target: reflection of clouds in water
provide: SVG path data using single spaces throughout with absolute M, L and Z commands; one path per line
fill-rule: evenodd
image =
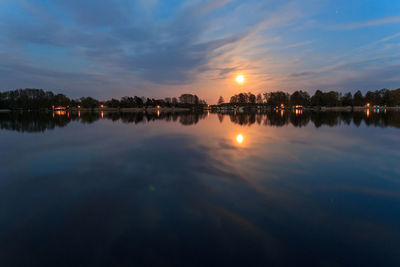
M 182 248 L 182 254 L 173 255 L 184 258 L 192 247 L 187 238 L 193 238 L 203 246 L 213 244 L 223 252 L 225 243 L 235 244 L 249 255 L 262 255 L 264 245 L 272 248 L 277 246 L 258 238 L 261 230 L 250 220 L 242 216 L 231 207 L 233 203 L 242 209 L 248 205 L 247 200 L 238 204 L 236 198 L 242 194 L 237 189 L 248 191 L 237 174 L 228 171 L 229 167 L 221 168 L 224 164 L 208 157 L 210 151 L 203 146 L 196 146 L 196 140 L 183 135 L 165 136 L 144 138 L 139 146 L 133 141 L 122 149 L 118 147 L 114 150 L 110 143 L 106 153 L 101 153 L 70 168 L 75 171 L 53 177 L 45 175 L 38 175 L 35 180 L 25 184 L 24 189 L 15 184 L 2 198 L 9 194 L 18 195 L 23 189 L 25 197 L 24 202 L 15 198 L 10 199 L 21 204 L 20 209 L 31 209 L 38 216 L 49 216 L 48 211 L 59 210 L 51 216 L 64 222 L 53 229 L 53 237 L 48 238 L 49 243 L 64 233 L 69 237 L 59 243 L 59 247 L 69 246 L 73 247 L 72 251 L 80 249 L 71 245 L 75 243 L 86 245 L 91 253 L 99 253 L 100 247 L 92 244 L 93 240 L 104 240 L 106 246 L 121 246 L 121 249 L 133 248 L 137 244 L 157 244 L 155 248 L 163 250 L 169 247 L 178 247 L 184 240 L 186 248 Z M 35 234 L 47 232 L 39 221 L 31 220 L 29 228 L 31 232 L 22 238 L 22 245 L 11 242 L 9 248 L 31 243 L 37 238 Z M 39 193 L 43 199 L 57 199 L 43 205 L 35 202 L 28 204 L 25 201 L 32 199 Z M 17 224 L 7 233 L 10 237 L 22 230 L 23 225 Z M 135 249 L 139 252 L 149 253 L 152 249 L 145 245 Z M 251 245 L 251 250 L 238 244 L 239 239 Z M 53 257 L 60 256 L 58 252 L 49 248 Z M 151 184 L 157 190 L 151 191 L 147 190 Z M 59 217 L 68 212 L 68 218 Z M 204 254 L 212 251 L 203 248 Z M 231 187 L 233 195 L 226 192 Z M 103 235 L 95 237 L 100 230 Z M 220 217 L 218 223 L 212 221 Z M 197 228 L 200 233 L 193 232 Z M 199 234 L 205 231 L 206 235 Z M 82 233 L 77 233 L 76 228 Z
M 2 216 L 1 222 L 9 227 L 6 232 L 0 232 L 0 241 L 7 240 L 7 247 L 0 247 L 10 257 L 23 250 L 27 258 L 35 256 L 29 245 L 46 238 L 37 250 L 58 259 L 67 248 L 79 254 L 85 246 L 85 256 L 95 255 L 98 262 L 110 262 L 110 258 L 120 258 L 128 262 L 130 257 L 136 256 L 139 265 L 149 258 L 163 260 L 172 258 L 178 263 L 192 257 L 193 251 L 201 251 L 203 260 L 218 255 L 224 255 L 230 264 L 247 263 L 249 258 L 272 262 L 276 259 L 293 266 L 290 255 L 296 255 L 295 260 L 309 259 L 309 251 L 313 251 L 312 263 L 326 262 L 340 264 L 334 254 L 369 252 L 382 262 L 387 263 L 380 255 L 393 255 L 393 251 L 383 245 L 400 234 L 396 228 L 398 221 L 391 207 L 396 207 L 399 199 L 395 196 L 398 183 L 393 177 L 398 171 L 397 129 L 384 129 L 385 135 L 393 138 L 381 140 L 382 129 L 362 127 L 321 127 L 317 129 L 310 125 L 301 129 L 296 127 L 266 127 L 262 124 L 245 127 L 225 120 L 218 129 L 208 120 L 193 127 L 179 127 L 179 123 L 169 128 L 163 124 L 139 124 L 134 127 L 124 122 L 131 121 L 135 124 L 140 118 L 128 116 L 115 122 L 105 120 L 89 125 L 71 123 L 68 127 L 38 135 L 14 135 L 14 160 L 21 154 L 21 162 L 9 161 L 15 168 L 13 175 L 6 174 L 2 182 L 7 185 L 0 189 L 0 202 L 8 216 Z M 246 138 L 245 146 L 238 146 L 235 139 L 240 131 Z M 16 168 L 32 161 L 35 156 L 37 169 Z M 40 168 L 51 169 L 54 173 L 38 172 Z M 19 214 L 26 214 L 26 221 L 18 221 Z M 3 131 L 1 136 L 9 136 L 13 132 Z M 59 160 L 51 160 L 58 152 L 61 156 Z

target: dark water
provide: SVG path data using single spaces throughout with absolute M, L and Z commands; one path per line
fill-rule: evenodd
M 356 113 L 283 113 L 225 115 L 217 114 L 47 113 L 22 113 L 0 114 L 0 266 L 274 266 L 278 265 L 299 266 L 400 266 L 400 113 L 380 110 Z

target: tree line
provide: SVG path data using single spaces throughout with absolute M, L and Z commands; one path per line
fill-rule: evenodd
M 400 106 L 400 87 L 399 89 L 393 90 L 384 89 L 373 91 L 368 91 L 364 96 L 361 91 L 357 91 L 354 95 L 349 92 L 344 94 L 335 91 L 323 92 L 319 90 L 316 91 L 313 96 L 310 96 L 308 92 L 302 91 L 296 91 L 291 94 L 282 91 L 268 92 L 261 94 L 254 95 L 252 92 L 235 94 L 231 97 L 229 103 L 225 102 L 222 96 L 219 97 L 217 104 L 222 105 L 266 105 L 271 107 L 292 106 L 301 106 L 305 107 L 314 106 L 336 107 L 341 106 L 363 106 L 367 105 L 374 106 Z
M 0 109 L 49 109 L 55 107 L 67 107 L 98 108 L 102 106 L 113 108 L 137 108 L 154 107 L 158 106 L 163 107 L 189 107 L 206 105 L 207 103 L 196 95 L 190 94 L 183 94 L 177 98 L 178 97 L 167 97 L 163 99 L 158 99 L 133 96 L 135 97 L 126 96 L 119 99 L 112 98 L 111 100 L 101 101 L 91 97 L 82 97 L 78 99 L 71 99 L 63 94 L 56 94 L 50 91 L 45 91 L 41 89 L 22 89 L 0 92 Z

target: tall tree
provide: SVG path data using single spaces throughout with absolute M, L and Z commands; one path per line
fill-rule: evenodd
M 390 98 L 389 105 L 392 106 L 400 106 L 400 87 L 399 89 L 393 90 L 389 92 L 389 100 Z
M 262 104 L 263 102 L 261 93 L 258 93 L 256 97 L 256 103 L 258 104 Z
M 256 102 L 256 96 L 253 94 L 249 92 L 248 95 L 248 102 L 251 104 L 255 104 Z
M 310 103 L 310 97 L 308 93 L 300 90 L 301 91 L 295 91 L 290 97 L 290 105 L 293 106 L 299 105 L 302 106 L 308 106 Z
M 313 96 L 311 98 L 311 104 L 314 106 L 324 106 L 327 104 L 324 101 L 324 93 L 322 91 L 318 90 L 317 90 Z
M 340 102 L 341 106 L 351 106 L 355 105 L 353 103 L 353 98 L 351 93 L 350 92 L 345 94 L 341 97 Z
M 277 92 L 272 92 L 268 94 L 267 95 L 267 103 L 268 105 L 273 107 L 276 106 L 280 106 L 282 105 L 287 106 L 289 105 L 290 95 L 287 93 L 280 91 L 275 91 Z
M 364 104 L 364 98 L 360 90 L 359 90 L 354 94 L 353 98 L 353 102 L 354 106 L 364 106 L 365 102 Z

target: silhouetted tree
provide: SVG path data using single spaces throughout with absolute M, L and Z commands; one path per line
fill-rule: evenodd
M 400 87 L 399 89 L 390 91 L 389 94 L 389 105 L 392 106 L 399 106 L 400 104 Z
M 362 95 L 361 91 L 358 90 L 354 95 L 353 100 L 354 107 L 355 106 L 364 106 L 365 102 L 364 101 L 363 95 Z
M 311 104 L 314 106 L 324 106 L 327 104 L 324 101 L 324 93 L 322 91 L 318 90 L 317 90 L 313 96 L 311 98 Z
M 136 96 L 133 98 L 133 102 L 135 107 L 139 107 L 140 108 L 144 106 L 144 104 L 142 98 Z
M 327 106 L 333 107 L 334 106 L 338 106 L 339 104 L 339 93 L 334 91 L 331 91 L 327 93 L 324 93 L 324 102 L 325 102 Z
M 256 96 L 253 94 L 249 92 L 248 95 L 248 102 L 251 104 L 255 104 L 256 102 Z
M 99 101 L 91 97 L 83 97 L 79 100 L 81 101 L 81 106 L 85 108 L 97 108 L 99 105 Z
M 262 104 L 263 102 L 261 93 L 258 93 L 256 97 L 256 103 L 258 104 Z
M 284 105 L 284 106 L 288 106 L 289 104 L 290 97 L 288 93 L 285 93 L 281 91 L 276 91 L 278 92 L 272 92 L 268 94 L 267 95 L 267 104 L 272 107 Z
M 371 104 L 369 105 L 373 105 L 372 106 L 377 104 L 378 100 L 375 93 L 370 91 L 368 91 L 365 96 L 365 102 Z
M 240 93 L 238 96 L 238 101 L 240 104 L 244 104 L 248 103 L 248 101 L 247 94 L 245 93 Z
M 115 108 L 119 108 L 120 106 L 120 101 L 116 99 L 112 98 L 111 100 L 107 101 L 106 101 L 105 105 L 108 107 Z
M 53 105 L 58 106 L 63 106 L 65 107 L 70 105 L 70 99 L 64 95 L 62 94 L 59 94 L 55 95 L 52 102 L 53 102 Z
M 342 106 L 353 106 L 353 98 L 351 93 L 347 93 L 343 95 L 340 100 Z
M 308 93 L 300 90 L 301 91 L 295 91 L 290 97 L 290 105 L 293 106 L 299 105 L 304 106 L 309 106 L 311 101 L 310 97 Z

